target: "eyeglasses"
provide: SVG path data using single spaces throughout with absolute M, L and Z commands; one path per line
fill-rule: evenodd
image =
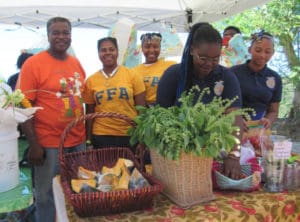
M 198 62 L 203 64 L 209 62 L 215 63 L 219 63 L 220 56 L 214 57 L 214 58 L 202 56 L 200 56 L 197 54 L 193 54 L 193 56 L 195 56 L 198 61 Z
M 142 34 L 140 38 L 143 43 L 145 40 L 149 40 L 149 41 L 153 40 L 157 40 L 161 41 L 162 37 L 160 33 L 144 33 L 146 34 Z

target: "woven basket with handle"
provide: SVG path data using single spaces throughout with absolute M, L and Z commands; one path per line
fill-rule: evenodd
M 129 148 L 110 148 L 96 149 L 85 151 L 70 153 L 64 153 L 63 150 L 65 138 L 72 128 L 79 123 L 88 119 L 101 118 L 113 118 L 122 119 L 130 124 L 130 125 L 135 126 L 134 122 L 130 119 L 127 116 L 115 113 L 96 113 L 85 115 L 75 120 L 68 125 L 61 136 L 61 141 L 59 149 L 59 158 L 60 164 L 61 182 L 64 193 L 68 202 L 73 206 L 74 210 L 79 216 L 84 217 L 104 215 L 139 210 L 151 207 L 153 203 L 153 197 L 162 191 L 162 186 L 160 182 L 153 177 L 143 172 L 143 168 Z M 75 193 L 71 187 L 71 179 L 77 179 L 78 167 L 81 166 L 87 169 L 100 172 L 103 166 L 112 167 L 114 166 L 119 158 L 124 158 L 133 161 L 135 167 L 141 172 L 145 179 L 149 182 L 151 186 L 146 186 L 139 189 L 117 190 L 118 191 L 102 192 L 98 191 L 92 192 Z

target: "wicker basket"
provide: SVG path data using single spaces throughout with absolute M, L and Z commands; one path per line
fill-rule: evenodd
M 246 177 L 242 179 L 236 180 L 229 178 L 222 174 L 224 168 L 224 164 L 223 163 L 218 161 L 214 161 L 213 164 L 213 185 L 214 189 L 225 190 L 234 190 L 248 192 L 254 191 L 260 188 L 261 182 L 261 175 L 262 169 L 260 165 L 256 163 L 243 164 L 241 167 L 242 172 Z
M 197 157 L 192 154 L 186 154 L 182 152 L 181 155 L 180 160 L 176 161 L 170 160 L 163 157 L 154 150 L 150 148 L 150 152 L 153 170 L 153 175 L 163 184 L 164 188 L 163 193 L 172 201 L 176 204 L 183 208 L 187 208 L 200 203 L 212 200 L 214 199 L 213 191 L 212 186 L 211 171 L 212 167 L 212 158 L 201 157 Z
M 95 149 L 82 152 L 77 152 L 64 154 L 63 149 L 64 140 L 70 129 L 78 123 L 88 119 L 109 117 L 123 119 L 132 125 L 135 123 L 123 115 L 112 113 L 96 113 L 83 116 L 69 124 L 62 135 L 59 150 L 61 181 L 62 187 L 67 200 L 73 207 L 75 212 L 82 217 L 105 215 L 144 209 L 152 206 L 154 196 L 162 191 L 162 186 L 158 180 L 151 176 L 143 172 L 142 168 L 132 152 L 129 148 L 113 148 Z M 100 171 L 104 165 L 109 167 L 113 167 L 119 158 L 125 158 L 133 161 L 135 166 L 149 182 L 151 186 L 148 186 L 138 189 L 113 191 L 109 192 L 102 192 L 98 191 L 94 192 L 74 193 L 70 183 L 71 179 L 77 178 L 78 167 L 82 166 L 87 169 L 95 171 Z

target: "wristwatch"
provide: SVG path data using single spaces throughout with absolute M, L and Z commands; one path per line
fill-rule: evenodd
M 239 151 L 230 151 L 228 155 L 228 156 L 232 156 L 231 157 L 239 159 L 241 154 L 240 153 Z

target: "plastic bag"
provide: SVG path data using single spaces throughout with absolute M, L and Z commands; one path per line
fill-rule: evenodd
M 255 151 L 252 144 L 251 144 L 248 139 L 247 142 L 242 145 L 241 148 L 240 164 L 242 165 L 247 163 L 247 161 L 253 158 L 255 158 L 256 154 L 255 155 Z
M 260 124 L 259 120 L 257 121 L 248 121 L 246 122 L 248 129 L 248 131 L 244 132 L 242 138 L 242 145 L 248 143 L 246 142 L 250 142 L 252 145 L 255 151 L 256 156 L 260 156 L 262 155 L 261 152 L 260 137 L 263 136 L 269 136 L 271 135 L 271 131 L 269 129 L 265 129 L 263 125 Z

